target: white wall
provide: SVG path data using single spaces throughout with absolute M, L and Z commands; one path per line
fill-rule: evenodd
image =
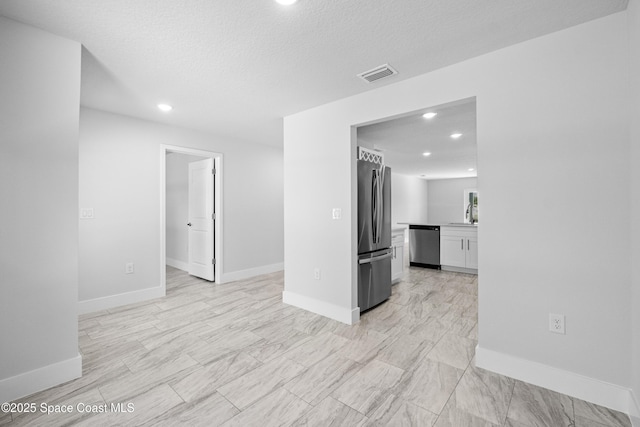
M 631 375 L 629 194 L 628 67 L 627 16 L 623 12 L 523 43 L 420 76 L 286 117 L 284 138 L 285 180 L 285 301 L 339 319 L 357 318 L 355 246 L 355 140 L 352 126 L 473 96 L 477 99 L 479 193 L 482 198 L 482 227 L 478 230 L 483 250 L 479 253 L 480 289 L 478 365 L 618 409 L 627 409 Z M 549 312 L 566 314 L 567 335 L 556 335 L 547 331 Z M 513 196 L 526 190 L 530 208 L 521 215 Z M 342 207 L 345 220 L 331 221 L 331 207 Z M 323 267 L 322 281 L 313 280 L 313 266 Z
M 188 199 L 189 163 L 204 159 L 201 157 L 177 153 L 169 153 L 166 157 L 166 250 L 167 264 L 171 265 L 177 268 L 185 269 L 188 262 L 188 229 L 186 224 L 188 223 Z
M 77 324 L 78 256 L 78 126 L 80 83 L 80 44 L 52 35 L 40 30 L 0 17 L 0 188 L 0 272 L 0 401 L 4 402 L 81 376 L 81 358 L 78 353 Z
M 464 222 L 464 210 L 466 205 L 464 203 L 464 189 L 477 189 L 477 178 L 461 178 L 457 179 L 428 180 L 429 195 L 428 200 L 428 213 L 431 223 L 436 224 L 446 224 L 456 222 Z
M 427 208 L 428 192 L 427 180 L 400 174 L 392 173 L 392 227 L 398 227 L 400 223 L 428 224 Z
M 282 268 L 283 254 L 283 185 L 282 150 L 264 145 L 255 145 L 222 139 L 212 135 L 83 108 L 80 117 L 80 206 L 94 208 L 95 219 L 82 221 L 80 225 L 80 282 L 79 297 L 82 305 L 94 307 L 102 301 L 116 301 L 115 296 L 121 294 L 130 295 L 132 299 L 149 294 L 144 290 L 158 289 L 160 277 L 160 216 L 159 212 L 160 172 L 160 144 L 207 150 L 223 154 L 223 278 Z M 135 262 L 135 274 L 124 275 L 125 262 Z
M 632 103 L 630 110 L 631 136 L 630 140 L 631 152 L 630 160 L 631 164 L 631 177 L 630 194 L 632 215 L 631 220 L 631 230 L 632 253 L 631 259 L 632 271 L 633 315 L 632 325 L 633 348 L 631 357 L 634 371 L 632 382 L 635 397 L 633 402 L 634 410 L 634 426 L 640 426 L 640 222 L 638 216 L 640 209 L 640 164 L 640 55 L 637 54 L 640 50 L 640 0 L 630 0 L 628 7 L 630 38 L 631 87 Z

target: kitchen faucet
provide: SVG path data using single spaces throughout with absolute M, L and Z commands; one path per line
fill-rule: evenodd
M 474 218 L 473 212 L 473 209 L 474 207 L 472 203 L 469 203 L 466 209 L 465 218 L 468 218 L 470 224 L 473 224 L 478 221 Z

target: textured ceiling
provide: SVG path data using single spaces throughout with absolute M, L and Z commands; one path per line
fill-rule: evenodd
M 476 137 L 476 106 L 475 97 L 432 107 L 403 117 L 357 128 L 358 143 L 382 151 L 385 157 L 385 163 L 396 173 L 429 179 L 472 177 L 477 176 L 476 167 L 477 142 Z M 427 120 L 421 116 L 426 112 L 436 112 L 437 116 Z M 454 133 L 462 133 L 460 139 L 453 139 L 449 136 Z M 423 156 L 424 151 L 432 154 L 427 157 Z
M 271 0 L 1 0 L 0 14 L 83 43 L 81 103 L 85 106 L 156 121 L 207 131 L 235 139 L 282 146 L 282 117 L 321 104 L 389 84 L 504 47 L 625 9 L 628 0 L 343 0 L 302 0 L 290 7 L 284 7 Z M 392 65 L 400 74 L 372 84 L 364 83 L 355 75 L 385 63 Z M 161 113 L 155 107 L 158 102 L 167 102 L 175 107 L 170 114 Z

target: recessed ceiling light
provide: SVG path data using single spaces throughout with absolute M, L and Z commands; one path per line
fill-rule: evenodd
M 158 104 L 157 106 L 160 110 L 164 112 L 168 112 L 172 110 L 174 108 L 170 105 L 166 104 Z
M 460 133 L 454 133 L 450 135 L 451 138 L 456 139 L 460 138 L 463 135 Z
M 422 155 L 426 157 L 431 155 L 431 153 L 429 152 L 425 152 L 421 154 L 424 154 Z
M 468 171 L 470 171 L 470 172 L 475 170 L 473 169 L 475 168 L 469 168 Z
M 436 112 L 430 112 L 423 114 L 423 116 L 426 119 L 430 119 L 434 118 L 437 114 Z
M 297 0 L 276 0 L 276 2 L 282 5 L 289 6 L 287 5 L 291 5 L 297 2 Z

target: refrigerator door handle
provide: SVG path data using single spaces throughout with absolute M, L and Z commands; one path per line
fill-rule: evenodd
M 376 198 L 376 204 L 377 202 L 376 211 L 377 216 L 376 221 L 376 225 L 378 228 L 376 231 L 376 236 L 377 238 L 376 243 L 380 243 L 380 236 L 382 233 L 382 182 L 380 179 L 380 172 L 378 172 L 376 178 L 376 188 L 378 195 Z
M 381 163 L 377 178 L 378 180 L 378 199 L 377 197 L 378 207 L 377 211 L 378 213 L 378 230 L 377 235 L 379 244 L 381 237 L 382 233 L 382 229 L 384 218 L 384 211 L 383 213 L 384 205 L 384 196 L 383 192 L 384 182 L 384 176 L 385 166 Z
M 372 235 L 373 243 L 379 243 L 378 230 L 378 182 L 376 170 L 372 170 L 372 180 L 371 211 L 371 223 Z
M 386 253 L 386 254 L 369 258 L 361 259 L 357 262 L 360 264 L 365 264 L 374 262 L 382 260 L 389 258 L 391 258 L 393 254 L 393 252 Z

